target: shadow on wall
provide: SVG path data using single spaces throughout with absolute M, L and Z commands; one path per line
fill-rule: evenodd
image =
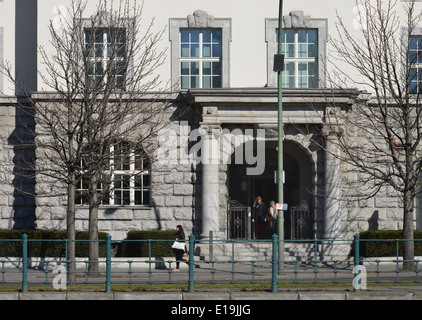
M 35 177 L 34 173 L 35 155 L 34 136 L 35 124 L 33 115 L 25 108 L 16 107 L 15 129 L 8 139 L 8 143 L 13 146 L 14 154 L 13 162 L 14 166 L 13 172 L 14 178 L 12 182 L 14 187 L 13 198 L 14 222 L 13 229 L 27 229 L 31 230 L 36 228 L 36 218 L 35 211 L 36 207 L 35 194 Z M 15 73 L 16 82 L 21 86 L 29 93 L 37 90 L 37 0 L 15 0 Z M 18 97 L 23 94 L 16 84 L 15 89 L 15 93 Z
M 24 229 L 31 230 L 36 229 L 36 215 L 35 186 L 36 182 L 35 177 L 34 170 L 36 158 L 35 153 L 34 137 L 33 133 L 35 129 L 34 117 L 21 107 L 16 107 L 15 129 L 9 137 L 8 143 L 13 146 L 14 153 L 13 164 L 13 173 L 14 177 L 13 182 L 14 191 L 13 193 L 14 199 L 13 204 L 14 216 L 13 220 L 14 222 L 13 229 Z

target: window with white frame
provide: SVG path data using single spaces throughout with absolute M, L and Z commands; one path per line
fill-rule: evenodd
M 222 67 L 221 63 L 222 55 L 222 33 L 221 29 L 180 29 L 180 63 L 181 89 L 198 88 L 221 88 L 221 73 Z
M 284 70 L 282 73 L 282 84 L 283 88 L 318 88 L 318 73 L 319 69 L 318 64 L 318 29 L 282 29 L 282 36 L 283 41 L 282 46 L 282 54 L 284 54 Z M 278 28 L 276 34 L 276 49 L 278 46 Z
M 411 36 L 410 38 L 408 58 L 409 68 L 409 93 L 414 94 L 418 94 L 422 92 L 422 36 Z
M 88 52 L 88 72 L 89 86 L 93 89 L 101 88 L 105 84 L 112 84 L 116 89 L 125 90 L 126 49 L 126 32 L 124 28 L 109 29 L 95 28 L 85 28 L 85 45 Z
M 151 182 L 150 163 L 148 158 L 142 151 L 135 148 L 128 142 L 120 142 L 110 147 L 110 170 L 106 170 L 98 183 L 97 189 L 101 197 L 101 205 L 121 206 L 128 205 L 150 205 L 151 193 Z M 77 189 L 76 204 L 85 205 L 89 203 L 88 193 L 89 183 L 87 179 L 83 177 L 84 172 L 82 172 L 82 178 L 78 184 Z M 84 163 L 82 161 L 82 171 L 84 167 Z
M 283 75 L 283 88 L 317 88 L 325 86 L 326 76 L 325 65 L 326 67 L 326 45 L 328 37 L 328 20 L 325 18 L 314 18 L 305 15 L 301 12 L 291 11 L 288 16 L 283 16 L 283 44 L 282 49 L 285 56 L 285 63 Z M 278 78 L 276 72 L 274 72 L 274 56 L 278 49 L 278 35 L 279 19 L 266 19 L 265 25 L 266 29 L 267 55 L 267 87 L 277 87 Z
M 197 9 L 194 14 L 184 18 L 170 18 L 169 33 L 171 45 L 171 82 L 174 87 L 184 90 L 196 88 L 226 88 L 230 87 L 230 47 L 232 31 L 231 22 L 231 18 L 218 18 L 210 15 L 206 12 Z

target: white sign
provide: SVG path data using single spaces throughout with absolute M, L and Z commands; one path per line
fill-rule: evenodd
M 278 184 L 278 170 L 275 170 L 274 173 L 274 183 L 277 184 Z M 284 185 L 285 183 L 285 171 L 283 171 L 282 181 Z
M 288 204 L 276 203 L 276 210 L 279 211 L 287 211 L 288 209 Z

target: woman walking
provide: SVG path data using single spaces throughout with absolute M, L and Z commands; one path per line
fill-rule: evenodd
M 184 252 L 185 252 L 185 249 L 181 249 L 183 247 L 184 248 L 185 248 L 185 234 L 182 226 L 181 225 L 177 225 L 176 230 L 176 242 L 183 245 L 180 246 L 181 248 L 174 248 L 173 246 L 173 251 L 175 255 L 176 263 L 176 268 L 172 270 L 175 271 L 180 271 L 179 267 L 180 265 L 180 261 L 182 261 Z

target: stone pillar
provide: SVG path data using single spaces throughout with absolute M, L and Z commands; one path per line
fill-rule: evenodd
M 221 134 L 221 129 L 220 125 L 216 125 L 202 124 L 200 129 L 202 142 L 201 147 L 202 182 L 202 193 L 201 198 L 202 214 L 201 218 L 202 226 L 201 238 L 208 238 L 210 231 L 213 231 L 213 239 L 219 238 L 219 199 L 220 195 L 219 184 L 219 173 L 220 149 L 219 138 Z
M 336 141 L 337 137 L 333 133 L 329 133 L 326 139 L 325 173 L 325 205 L 324 228 L 324 239 L 335 239 L 340 237 L 341 233 L 341 172 L 340 149 Z

